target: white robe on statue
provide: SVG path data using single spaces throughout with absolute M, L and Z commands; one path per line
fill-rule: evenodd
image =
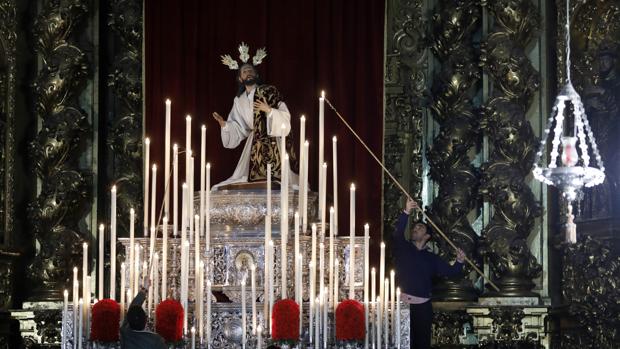
M 220 187 L 225 185 L 248 182 L 248 177 L 252 143 L 254 134 L 252 131 L 254 118 L 253 107 L 254 95 L 256 87 L 250 93 L 244 92 L 239 96 L 235 97 L 232 108 L 228 116 L 225 126 L 221 128 L 221 137 L 224 148 L 235 149 L 244 139 L 246 140 L 244 148 L 233 175 L 228 179 L 213 186 L 212 190 L 216 190 Z M 277 108 L 273 108 L 267 119 L 267 131 L 269 136 L 278 137 L 287 136 L 291 130 L 290 113 L 285 103 L 281 101 Z M 289 186 L 294 189 L 298 189 L 298 176 L 289 169 Z M 279 139 L 277 143 L 281 151 L 281 142 Z

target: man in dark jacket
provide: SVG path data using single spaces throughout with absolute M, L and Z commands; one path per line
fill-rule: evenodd
M 400 214 L 397 225 L 392 237 L 392 254 L 394 258 L 398 280 L 401 290 L 401 299 L 410 304 L 411 348 L 425 349 L 430 348 L 432 319 L 433 315 L 431 302 L 432 276 L 455 276 L 461 274 L 465 256 L 462 250 L 457 250 L 455 264 L 451 265 L 442 260 L 439 256 L 430 252 L 425 248 L 428 241 L 431 237 L 428 227 L 422 222 L 416 222 L 410 230 L 406 232 L 409 217 L 414 209 L 420 209 L 415 201 L 408 199 L 405 210 Z
M 121 338 L 121 348 L 124 349 L 167 349 L 166 345 L 162 337 L 156 333 L 145 330 L 147 319 L 146 314 L 142 307 L 143 304 L 146 298 L 146 290 L 148 286 L 147 284 L 146 287 L 142 287 L 131 303 L 129 307 L 120 330 Z

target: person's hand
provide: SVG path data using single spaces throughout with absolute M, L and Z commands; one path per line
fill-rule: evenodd
M 412 214 L 414 209 L 419 209 L 419 205 L 413 199 L 409 198 L 408 198 L 405 209 L 405 214 L 406 212 L 409 216 L 410 215 Z
M 463 264 L 465 260 L 465 254 L 463 250 L 459 248 L 459 249 L 456 250 L 456 261 L 459 263 Z
M 272 109 L 268 104 L 265 99 L 265 98 L 260 99 L 262 100 L 258 100 L 254 102 L 254 108 L 259 110 L 268 114 L 270 113 Z
M 226 124 L 226 121 L 224 120 L 222 116 L 220 116 L 217 112 L 213 112 L 213 114 L 212 114 L 215 120 L 218 122 L 219 126 L 223 128 Z
M 148 291 L 151 282 L 150 277 L 146 276 L 145 279 L 144 284 L 141 286 L 141 290 L 146 291 L 144 292 Z

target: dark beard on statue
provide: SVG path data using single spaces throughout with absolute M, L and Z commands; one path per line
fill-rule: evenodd
M 242 84 L 245 86 L 249 86 L 253 85 L 257 83 L 257 78 L 253 77 L 250 77 L 243 81 Z

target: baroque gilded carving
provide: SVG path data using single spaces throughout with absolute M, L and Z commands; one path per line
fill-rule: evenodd
M 463 310 L 456 311 L 434 311 L 433 318 L 432 335 L 434 346 L 443 345 L 457 345 L 461 343 L 461 338 L 466 336 L 465 329 L 466 324 L 470 324 L 469 329 L 471 330 L 472 317 Z
M 427 54 L 425 48 L 425 40 L 424 29 L 427 21 L 424 16 L 423 1 L 387 0 L 385 68 L 384 155 L 384 164 L 401 182 L 415 198 L 420 199 L 422 187 L 423 120 L 424 114 L 423 102 L 427 78 L 425 74 Z M 384 225 L 383 229 L 386 233 L 392 231 L 394 222 L 401 208 L 400 199 L 403 193 L 386 177 L 383 186 L 384 208 Z
M 481 8 L 478 0 L 465 0 L 459 1 L 445 0 L 439 2 L 438 9 L 432 17 L 432 52 L 441 64 L 441 68 L 433 83 L 430 108 L 435 119 L 440 124 L 440 130 L 427 154 L 431 178 L 439 185 L 438 194 L 429 210 L 430 216 L 455 244 L 464 250 L 468 256 L 475 255 L 478 237 L 468 220 L 467 215 L 476 206 L 479 177 L 479 172 L 471 163 L 470 150 L 476 147 L 480 140 L 478 124 L 479 113 L 475 108 L 472 101 L 479 86 L 481 71 L 474 54 L 473 35 L 478 29 L 481 19 Z M 438 298 L 448 300 L 475 300 L 476 296 L 469 278 L 462 278 L 458 281 L 444 280 L 433 294 Z M 444 258 L 452 258 L 453 252 L 451 247 L 442 240 L 436 240 Z
M 620 279 L 620 256 L 614 254 L 606 244 L 587 236 L 576 244 L 564 245 L 562 283 L 562 290 L 564 299 L 567 304 L 569 313 L 577 325 L 576 330 L 562 333 L 561 342 L 563 348 L 582 348 L 586 347 L 607 348 L 615 348 L 620 341 L 620 296 L 620 289 L 617 284 Z
M 74 0 L 65 2 L 51 0 L 45 2 L 34 24 L 35 49 L 42 63 L 34 82 L 35 112 L 41 126 L 29 149 L 33 167 L 41 186 L 39 193 L 28 207 L 37 246 L 34 258 L 28 268 L 28 276 L 35 283 L 36 299 L 61 298 L 60 288 L 69 282 L 72 267 L 81 261 L 81 243 L 89 240 L 89 232 L 80 229 L 79 222 L 85 216 L 84 205 L 88 200 L 88 174 L 80 168 L 79 160 L 89 127 L 86 112 L 80 108 L 78 98 L 86 83 L 89 71 L 89 64 L 83 50 L 74 43 L 74 36 L 78 34 L 78 29 L 88 10 L 87 1 Z
M 540 29 L 540 16 L 537 8 L 531 0 L 500 0 L 486 3 L 495 23 L 482 46 L 481 58 L 483 67 L 489 75 L 491 86 L 489 98 L 485 106 L 481 126 L 492 146 L 488 161 L 482 167 L 481 194 L 491 203 L 494 213 L 483 232 L 481 251 L 487 258 L 493 275 L 504 296 L 531 296 L 534 284 L 531 280 L 541 273 L 541 266 L 529 250 L 527 239 L 534 225 L 535 218 L 541 215 L 541 208 L 525 180 L 532 168 L 538 140 L 526 118 L 526 111 L 540 83 L 540 76 L 529 61 L 525 49 Z
M 40 344 L 59 344 L 61 341 L 62 315 L 62 310 L 34 310 L 34 320 L 36 324 L 37 334 L 40 338 Z
M 127 217 L 132 206 L 139 213 L 142 209 L 143 186 L 142 181 L 142 102 L 143 98 L 142 85 L 142 53 L 143 21 L 142 11 L 143 1 L 135 0 L 113 0 L 110 5 L 111 11 L 109 15 L 108 24 L 115 34 L 118 41 L 111 73 L 108 78 L 108 84 L 112 89 L 115 99 L 110 136 L 107 141 L 113 158 L 113 167 L 111 178 L 121 190 L 118 191 L 118 216 Z M 128 232 L 128 222 L 124 220 L 118 220 L 123 230 Z
M 17 3 L 13 0 L 0 0 L 0 194 L 0 244 L 7 246 L 12 246 L 12 242 L 14 212 L 13 208 L 14 186 L 15 135 L 15 97 L 17 85 L 16 77 L 17 7 Z

